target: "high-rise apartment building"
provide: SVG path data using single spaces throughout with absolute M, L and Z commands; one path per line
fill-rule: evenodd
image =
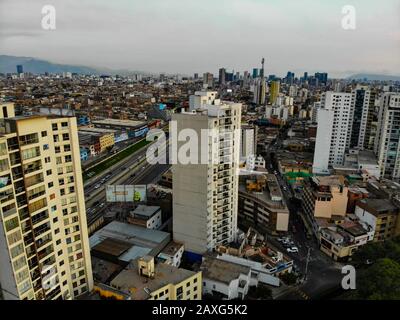
M 270 89 L 270 93 L 269 100 L 270 104 L 275 104 L 280 91 L 280 81 L 272 81 L 271 84 Z
M 4 299 L 72 299 L 92 289 L 93 284 L 82 178 L 76 118 L 39 115 L 28 117 L 14 117 L 13 104 L 1 104 L 0 119 L 0 215 L 0 279 L 1 291 Z
M 381 96 L 379 104 L 378 123 L 377 134 L 375 140 L 374 151 L 377 156 L 378 161 L 381 171 L 381 176 L 387 178 L 396 180 L 400 178 L 400 93 L 385 93 Z
M 179 161 L 172 166 L 173 178 L 173 236 L 175 241 L 183 243 L 187 251 L 200 254 L 213 250 L 219 245 L 226 244 L 235 240 L 237 235 L 238 181 L 237 171 L 239 162 L 240 142 L 241 104 L 213 99 L 199 109 L 186 113 L 174 114 L 171 120 L 176 121 L 177 129 L 175 134 L 179 134 L 185 129 L 194 130 L 200 142 L 200 136 L 203 143 L 198 142 L 199 152 L 194 154 L 199 164 L 193 163 L 186 164 Z M 186 141 L 178 142 L 178 153 L 182 145 L 186 144 Z
M 241 128 L 240 154 L 240 158 L 245 159 L 249 157 L 250 156 L 255 156 L 257 153 L 257 126 L 249 125 L 242 125 Z
M 254 97 L 253 102 L 258 105 L 263 105 L 265 104 L 266 92 L 266 82 L 264 74 L 264 64 L 265 60 L 263 57 L 261 63 L 262 64 L 262 68 L 260 70 L 260 77 L 256 80 L 255 85 Z
M 212 88 L 214 84 L 214 80 L 213 75 L 212 73 L 207 72 L 203 74 L 203 85 L 208 88 Z
M 350 144 L 351 128 L 351 122 L 352 118 L 351 114 L 352 108 L 352 93 L 339 93 L 330 91 L 323 94 L 321 98 L 321 106 L 318 112 L 317 120 L 318 124 L 317 134 L 313 165 L 313 173 L 327 173 L 329 165 L 342 165 L 344 160 L 345 153 Z
M 375 91 L 370 90 L 368 86 L 357 86 L 356 89 L 352 91 L 352 108 L 351 113 L 352 117 L 351 126 L 352 127 L 351 132 L 350 143 L 349 148 L 356 148 L 360 150 L 370 149 L 371 145 L 370 143 L 371 137 L 373 133 L 372 128 L 372 123 L 374 118 L 375 110 Z
M 226 69 L 224 68 L 220 68 L 219 71 L 219 84 L 221 85 L 225 85 L 226 81 Z

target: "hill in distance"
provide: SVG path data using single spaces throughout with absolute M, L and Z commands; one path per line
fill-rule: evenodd
M 400 81 L 400 76 L 391 75 L 373 74 L 369 74 L 359 73 L 361 74 L 356 74 L 352 75 L 347 78 L 349 80 L 362 80 L 366 79 L 370 81 Z
M 23 72 L 29 72 L 35 74 L 44 74 L 45 72 L 52 73 L 59 73 L 68 72 L 80 74 L 106 74 L 113 75 L 117 74 L 122 75 L 127 75 L 135 73 L 147 74 L 144 72 L 137 71 L 119 70 L 113 70 L 104 68 L 100 69 L 90 67 L 75 65 L 58 64 L 43 60 L 30 57 L 21 57 L 5 55 L 0 55 L 0 73 L 16 73 L 16 65 L 23 65 Z

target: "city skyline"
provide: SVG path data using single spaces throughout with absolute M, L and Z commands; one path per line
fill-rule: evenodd
M 41 25 L 43 1 L 2 1 L 1 20 L 0 44 L 3 55 L 30 56 L 63 64 L 73 64 L 114 69 L 139 70 L 154 73 L 177 73 L 191 75 L 195 73 L 212 72 L 215 77 L 220 66 L 242 72 L 259 66 L 260 55 L 266 57 L 265 74 L 285 75 L 288 70 L 298 74 L 307 71 L 311 74 L 320 71 L 327 72 L 334 77 L 343 77 L 358 73 L 370 73 L 400 75 L 399 21 L 400 2 L 396 0 L 386 2 L 384 7 L 371 1 L 354 1 L 350 4 L 356 8 L 356 30 L 346 30 L 342 28 L 342 7 L 349 4 L 343 1 L 314 6 L 312 11 L 307 9 L 314 3 L 306 0 L 276 5 L 270 1 L 223 1 L 213 5 L 203 2 L 186 1 L 183 7 L 174 0 L 165 3 L 156 0 L 145 3 L 136 1 L 119 1 L 109 4 L 104 1 L 87 1 L 83 3 L 74 2 L 66 4 L 56 0 L 51 3 L 56 9 L 56 30 L 42 30 Z

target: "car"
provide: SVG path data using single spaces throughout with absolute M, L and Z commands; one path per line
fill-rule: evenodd
M 101 184 L 96 184 L 94 188 L 97 189 L 101 187 Z
M 289 247 L 291 248 L 287 248 L 287 252 L 290 253 L 298 253 L 299 252 L 297 247 Z
M 286 191 L 287 191 L 287 189 L 284 185 L 283 190 Z
M 284 240 L 284 238 L 280 237 L 276 239 L 278 240 L 276 241 L 283 242 Z
M 106 204 L 104 202 L 100 204 L 99 207 L 101 208 Z

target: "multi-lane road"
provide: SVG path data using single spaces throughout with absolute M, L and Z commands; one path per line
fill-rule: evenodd
M 163 149 L 160 155 L 166 154 L 167 164 L 149 164 L 146 159 L 146 153 L 148 146 L 134 153 L 126 162 L 106 171 L 95 181 L 89 183 L 85 186 L 86 210 L 89 225 L 107 212 L 108 205 L 106 202 L 106 185 L 113 184 L 123 184 L 127 185 L 142 184 L 149 184 L 157 182 L 161 177 L 163 173 L 167 171 L 170 167 L 168 163 L 168 149 Z

